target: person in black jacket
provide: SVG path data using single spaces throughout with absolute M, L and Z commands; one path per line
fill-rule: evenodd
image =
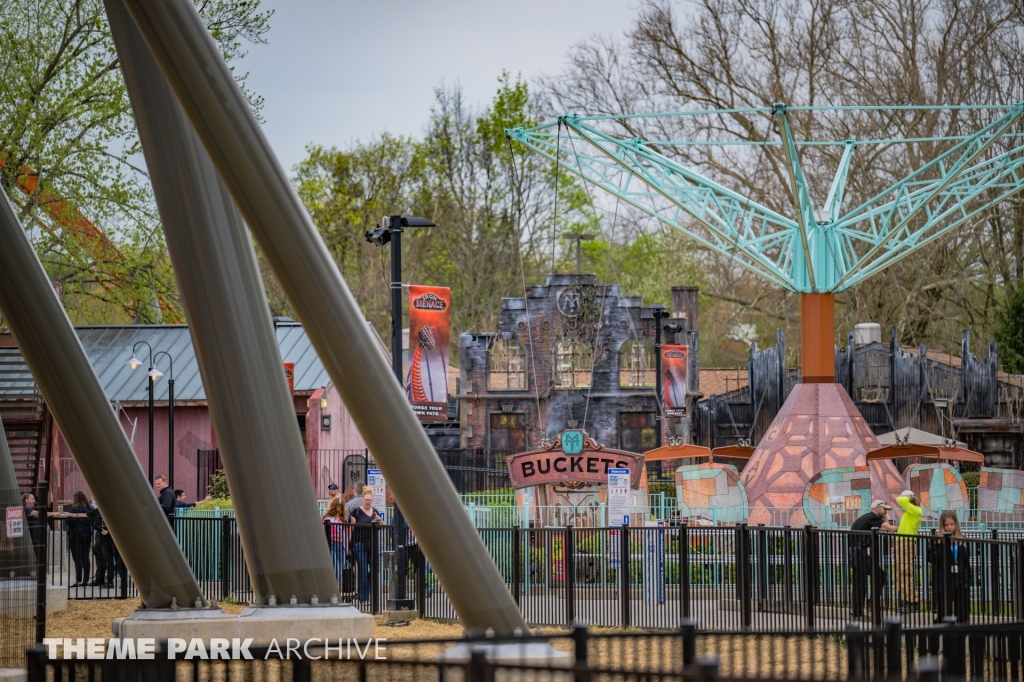
M 158 496 L 158 500 L 164 514 L 165 514 L 173 529 L 174 524 L 173 522 L 174 516 L 175 500 L 173 491 L 169 487 L 168 481 L 164 475 L 158 475 L 154 482 L 154 488 Z
M 955 616 L 958 622 L 969 623 L 970 611 L 970 592 L 972 575 L 970 561 L 970 547 L 963 537 L 955 511 L 948 510 L 942 512 L 939 519 L 939 530 L 944 535 L 950 534 L 948 555 L 943 576 L 943 558 L 945 538 L 939 537 L 931 541 L 928 551 L 928 560 L 933 566 L 932 579 L 933 595 L 937 623 L 944 616 Z M 943 581 L 944 577 L 950 598 L 944 603 Z
M 850 535 L 849 546 L 849 561 L 853 573 L 851 603 L 852 617 L 857 618 L 864 617 L 864 604 L 868 594 L 868 585 L 871 574 L 871 536 L 859 535 Z M 871 511 L 859 517 L 851 526 L 851 531 L 870 531 L 876 529 L 894 533 L 897 527 L 890 523 L 887 516 L 892 507 L 879 498 L 872 502 Z M 880 601 L 883 581 L 879 557 L 873 557 L 876 568 L 877 581 L 873 591 L 876 599 Z
M 73 494 L 71 507 L 65 512 L 61 513 L 61 517 L 66 519 L 65 524 L 69 548 L 75 567 L 76 581 L 71 588 L 83 586 L 88 583 L 91 571 L 91 564 L 89 554 L 91 545 L 94 520 L 89 514 L 92 510 L 83 492 L 78 491 Z

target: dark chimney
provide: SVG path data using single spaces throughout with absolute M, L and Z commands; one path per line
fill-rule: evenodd
M 691 286 L 673 286 L 671 290 L 672 298 L 672 304 L 671 317 L 685 319 L 685 323 L 681 323 L 686 331 L 696 331 L 698 320 L 698 297 L 699 287 Z

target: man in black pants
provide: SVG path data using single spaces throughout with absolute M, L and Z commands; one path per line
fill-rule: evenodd
M 864 614 L 864 605 L 868 590 L 868 582 L 871 574 L 870 537 L 857 535 L 850 537 L 849 550 L 849 559 L 853 574 L 851 602 L 853 618 L 861 618 Z M 877 499 L 872 502 L 871 511 L 859 517 L 851 526 L 852 531 L 869 531 L 876 529 L 894 533 L 898 528 L 887 521 L 887 513 L 893 508 L 881 500 Z M 878 598 L 881 594 L 881 581 L 879 578 L 872 591 Z M 881 574 L 880 564 L 877 569 L 877 576 Z M 876 564 L 878 558 L 874 557 Z

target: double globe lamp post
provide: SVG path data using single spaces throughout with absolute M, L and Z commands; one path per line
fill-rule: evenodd
M 132 356 L 126 363 L 133 371 L 143 364 L 137 357 L 136 352 L 140 345 L 146 346 L 149 352 L 148 387 L 148 477 L 151 487 L 154 482 L 154 385 L 157 380 L 164 375 L 155 365 L 155 359 L 162 355 L 168 359 L 170 375 L 168 382 L 168 398 L 169 402 L 168 425 L 168 468 L 167 473 L 169 486 L 173 489 L 174 485 L 174 375 L 172 357 L 165 351 L 153 352 L 152 346 L 147 341 L 139 341 L 133 346 Z

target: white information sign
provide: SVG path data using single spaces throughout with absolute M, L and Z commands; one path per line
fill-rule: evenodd
M 619 527 L 623 525 L 629 525 L 630 505 L 630 470 L 626 468 L 614 468 L 608 470 L 608 523 L 610 527 Z
M 374 497 L 373 500 L 373 507 L 383 516 L 385 512 L 386 502 L 386 485 L 385 480 L 380 470 L 376 469 L 369 469 L 367 472 L 367 485 L 372 489 Z
M 22 507 L 8 507 L 6 510 L 6 532 L 7 538 L 18 538 L 23 537 L 24 531 L 24 513 Z

